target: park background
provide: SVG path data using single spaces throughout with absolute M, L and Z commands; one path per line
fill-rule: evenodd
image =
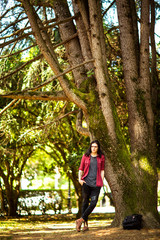
M 100 1 L 75 1 L 41 1 L 2 1 L 1 8 L 1 36 L 0 40 L 1 54 L 0 83 L 1 93 L 1 160 L 0 170 L 1 204 L 2 216 L 8 215 L 15 216 L 21 212 L 17 205 L 24 188 L 35 190 L 58 191 L 65 188 L 63 197 L 66 201 L 65 208 L 72 206 L 77 206 L 79 216 L 82 202 L 81 190 L 77 177 L 78 169 L 82 155 L 86 150 L 91 139 L 97 138 L 100 142 L 106 158 L 105 176 L 111 189 L 107 186 L 106 193 L 112 193 L 113 200 L 116 210 L 114 225 L 120 227 L 123 217 L 134 212 L 143 214 L 146 226 L 155 227 L 159 226 L 159 215 L 157 211 L 159 189 L 158 180 L 160 164 L 159 157 L 160 128 L 159 109 L 159 27 L 159 1 L 133 1 L 129 3 L 124 0 L 120 2 Z M 103 190 L 100 200 L 101 202 L 104 194 Z M 44 214 L 44 207 L 42 203 L 42 211 Z M 20 207 L 24 207 L 24 201 Z

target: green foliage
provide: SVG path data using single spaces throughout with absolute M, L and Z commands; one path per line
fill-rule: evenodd
M 29 160 L 34 162 L 39 159 L 41 160 L 36 162 L 39 164 L 36 167 L 37 170 L 42 171 L 42 169 L 44 174 L 54 172 L 55 167 L 58 166 L 62 176 L 64 173 L 67 177 L 70 172 L 74 171 L 78 172 L 78 167 L 80 163 L 81 158 L 85 150 L 89 140 L 84 137 L 80 136 L 77 132 L 75 128 L 75 115 L 70 115 L 65 118 L 63 118 L 57 122 L 58 121 L 53 121 L 51 125 L 49 125 L 47 130 L 42 128 L 39 133 L 41 137 L 39 138 L 42 139 L 43 137 L 43 142 L 37 138 L 37 140 L 41 146 L 41 155 L 39 149 L 34 156 Z M 54 114 L 54 119 L 58 113 L 60 105 L 56 107 Z M 69 106 L 65 109 L 66 113 L 72 106 Z M 48 122 L 50 118 L 50 115 L 48 115 Z M 43 150 L 45 154 L 42 153 Z M 48 158 L 47 155 L 45 155 L 48 154 Z
M 11 115 L 7 114 L 4 114 L 2 120 L 1 118 L 0 141 L 0 176 L 3 180 L 3 183 L 6 188 L 8 184 L 11 188 L 19 188 L 20 180 L 23 169 L 26 162 L 29 157 L 33 151 L 34 141 L 34 137 L 33 135 L 27 136 L 29 137 L 22 140 L 24 141 L 18 141 L 19 137 L 19 133 L 23 130 L 24 124 L 22 120 L 18 119 L 19 116 L 17 111 L 14 109 Z M 13 117 L 14 114 L 16 114 L 16 117 Z
M 94 75 L 94 70 L 93 69 L 87 72 L 87 77 L 92 77 L 90 76 Z
M 62 176 L 65 174 L 67 177 L 69 172 L 75 171 L 77 172 L 82 155 L 86 149 L 89 140 L 84 137 L 80 136 L 77 132 L 75 126 L 75 118 L 74 114 L 69 115 L 64 118 L 62 117 L 68 112 L 74 111 L 77 108 L 72 104 L 66 104 L 62 102 L 53 102 L 21 101 L 20 105 L 19 105 L 7 114 L 8 118 L 12 119 L 10 126 L 12 128 L 12 132 L 8 132 L 11 138 L 11 142 L 18 143 L 25 143 L 29 142 L 33 146 L 34 152 L 29 158 L 23 172 L 23 176 L 29 180 L 29 181 L 33 181 L 35 178 L 44 179 L 42 182 L 44 182 L 46 177 L 51 177 L 49 178 L 54 179 L 55 172 L 55 168 L 58 166 Z M 50 183 L 41 186 L 41 188 L 53 188 L 54 184 L 54 181 L 50 180 Z M 3 124 L 3 128 L 7 129 L 10 125 L 6 125 L 6 118 Z M 61 120 L 59 119 L 59 115 L 61 116 Z M 38 178 L 35 176 L 39 176 Z M 60 185 L 64 183 L 62 182 Z

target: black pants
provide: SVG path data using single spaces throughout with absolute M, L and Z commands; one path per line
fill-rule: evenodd
M 97 203 L 101 187 L 91 187 L 84 183 L 82 187 L 83 200 L 82 209 L 82 217 L 86 222 L 88 219 L 88 217 L 91 213 L 95 207 Z

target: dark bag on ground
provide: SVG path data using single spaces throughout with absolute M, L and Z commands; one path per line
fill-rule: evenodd
M 138 214 L 133 214 L 133 215 L 125 217 L 125 218 L 122 223 L 123 227 L 123 229 L 136 229 L 140 230 L 142 227 L 142 215 Z

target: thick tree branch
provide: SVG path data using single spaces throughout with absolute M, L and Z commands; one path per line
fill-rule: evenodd
M 110 137 L 116 146 L 117 142 L 117 138 L 115 128 L 115 124 L 113 114 L 112 104 L 111 101 L 109 87 L 109 80 L 105 56 L 106 56 L 105 49 L 105 44 L 104 35 L 102 27 L 101 9 L 100 2 L 95 0 L 88 0 L 89 5 L 90 19 L 90 23 L 92 27 L 91 30 L 92 39 L 92 45 L 91 51 L 92 49 L 92 55 L 95 59 L 94 63 L 95 69 L 95 74 L 97 82 L 97 86 L 99 97 L 101 104 L 102 110 L 105 120 L 108 131 L 108 133 Z M 107 120 L 110 119 L 109 121 Z
M 27 161 L 34 151 L 33 148 L 32 150 L 28 152 L 26 157 L 25 158 L 25 159 L 22 164 L 19 170 L 19 173 L 18 173 L 16 178 L 20 179 L 19 178 L 21 177 L 23 169 Z
M 153 1 L 151 1 L 151 20 L 150 31 L 151 47 L 152 54 L 151 65 L 152 72 L 151 73 L 152 77 L 152 81 L 154 81 L 154 77 L 157 78 L 156 81 L 157 81 L 158 78 L 156 68 L 157 70 L 157 66 L 156 51 L 156 46 L 154 33 L 155 31 L 155 2 Z M 155 82 L 154 83 L 155 85 Z
M 90 29 L 89 16 L 87 11 L 89 10 L 86 8 L 86 1 L 84 0 L 77 0 L 78 5 L 82 16 L 83 21 L 87 34 L 88 40 L 91 48 L 91 40 Z
M 89 136 L 89 130 L 86 128 L 82 127 L 82 122 L 83 114 L 81 110 L 80 110 L 78 114 L 77 115 L 76 124 L 76 128 L 79 133 L 86 136 Z
M 67 101 L 69 100 L 66 96 L 63 91 L 59 91 L 61 92 L 54 92 L 56 93 L 50 92 L 27 92 L 15 93 L 11 93 L 3 95 L 0 95 L 0 97 L 6 98 L 15 99 L 15 102 L 19 99 L 32 100 L 42 100 L 47 101 L 51 100 L 58 101 Z M 14 104 L 14 103 L 12 100 L 13 104 Z M 10 107 L 9 105 L 8 109 Z
M 152 107 L 151 90 L 150 68 L 150 64 L 149 41 L 149 24 L 150 6 L 149 1 L 142 1 L 141 20 L 141 36 L 140 55 L 140 85 L 141 89 L 144 93 L 145 99 L 145 106 L 146 114 L 144 114 L 144 118 L 148 117 L 147 118 L 146 124 L 148 125 L 147 131 L 149 131 L 149 141 L 151 141 L 150 146 L 153 152 L 153 148 L 156 148 L 156 142 L 153 141 L 154 137 L 154 130 L 153 132 L 154 126 L 154 116 Z M 148 152 L 148 143 L 146 143 L 146 149 Z M 144 125 L 144 120 L 143 122 L 143 127 Z M 147 133 L 144 134 L 148 135 Z M 156 152 L 155 150 L 154 153 Z
M 0 95 L 0 96 L 5 98 L 20 99 L 40 100 L 69 100 L 69 99 L 64 93 L 64 91 L 62 95 L 62 91 L 61 93 L 60 91 L 55 99 L 50 99 L 53 98 L 56 96 L 51 96 L 53 97 L 49 98 L 48 97 L 49 92 L 48 91 L 46 95 L 45 94 L 42 96 L 38 96 L 40 94 L 44 94 L 41 91 L 40 93 L 38 92 L 33 94 L 31 91 L 36 91 L 41 88 L 47 85 L 53 81 L 55 79 L 61 76 L 62 76 L 76 68 L 77 68 L 89 62 L 91 62 L 94 60 L 92 59 L 88 61 L 86 61 L 73 67 L 68 69 L 62 73 L 51 78 L 47 81 L 43 83 L 42 84 L 30 89 L 26 89 L 20 92 L 21 91 Z M 53 94 L 53 93 L 54 92 L 50 93 Z M 37 98 L 36 96 L 37 95 Z
M 90 44 L 86 29 L 85 28 L 84 22 L 82 16 L 84 13 L 85 12 L 81 12 L 81 14 L 79 14 L 79 17 L 75 19 L 77 28 L 78 30 L 78 36 L 80 43 L 81 47 L 81 51 L 84 59 L 87 60 L 92 58 L 91 47 L 90 49 Z M 79 8 L 77 1 L 78 0 L 72 0 L 73 8 L 75 13 L 79 13 L 80 9 Z M 85 66 L 85 68 L 88 72 L 89 71 L 93 69 L 94 67 L 93 63 L 90 63 Z
M 151 1 L 150 3 L 151 7 L 151 16 L 150 33 L 151 51 L 152 55 L 151 62 L 151 92 L 153 107 L 154 114 L 156 114 L 157 110 L 156 109 L 157 104 L 158 88 L 159 81 L 157 67 L 157 57 L 156 50 L 155 33 L 155 1 Z

